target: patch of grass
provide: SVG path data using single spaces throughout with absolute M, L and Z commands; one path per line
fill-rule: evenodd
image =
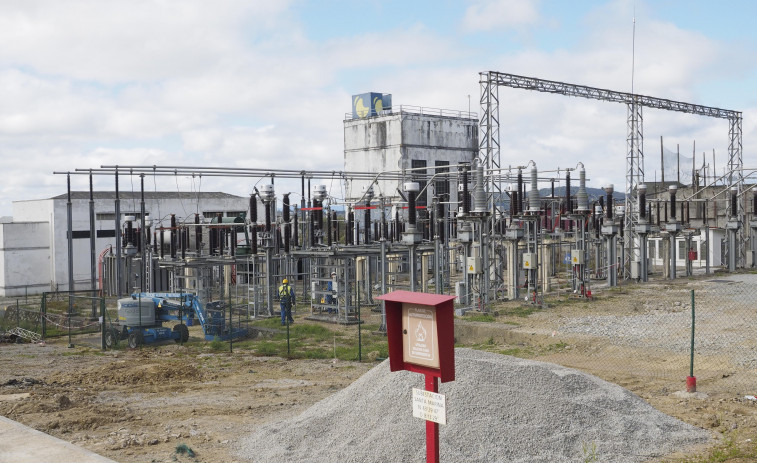
M 737 436 L 734 434 L 728 434 L 724 437 L 723 441 L 710 450 L 706 455 L 682 459 L 681 462 L 690 463 L 705 463 L 736 462 L 757 461 L 757 440 L 753 439 L 746 439 L 740 443 L 736 442 Z
M 495 317 L 490 314 L 475 314 L 469 316 L 465 315 L 463 319 L 468 321 L 485 322 L 493 322 L 496 320 Z
M 282 327 L 280 318 L 278 317 L 272 317 L 253 321 L 251 324 L 252 327 L 269 328 L 277 329 Z
M 327 359 L 333 357 L 333 352 L 327 349 L 321 348 L 313 348 L 300 352 L 299 355 L 294 355 L 299 358 L 312 359 Z
M 216 351 L 223 351 L 228 350 L 228 342 L 222 341 L 217 337 L 212 341 L 210 342 L 210 346 L 211 350 Z
M 183 443 L 176 446 L 175 451 L 176 454 L 185 454 L 190 457 L 193 458 L 196 456 L 195 452 L 190 447 Z
M 529 349 L 514 347 L 516 348 L 499 349 L 499 353 L 503 355 L 512 356 L 522 358 L 528 357 L 532 355 L 532 351 Z
M 598 461 L 597 451 L 597 447 L 595 441 L 590 444 L 585 442 L 583 444 L 582 442 L 583 460 L 585 463 L 589 463 Z
M 258 344 L 255 349 L 257 354 L 263 356 L 275 356 L 279 355 L 279 346 L 277 343 L 273 343 L 268 341 L 265 341 Z
M 568 345 L 567 343 L 560 341 L 559 343 L 553 344 L 548 345 L 545 350 L 548 352 L 552 352 L 561 351 L 565 349 Z
M 500 310 L 500 314 L 507 316 L 514 316 L 524 318 L 529 316 L 533 313 L 539 310 L 539 306 L 529 305 L 519 305 L 521 306 L 507 307 Z
M 304 324 L 296 324 L 290 326 L 290 336 L 303 337 L 307 337 L 317 342 L 333 338 L 335 332 L 320 325 Z

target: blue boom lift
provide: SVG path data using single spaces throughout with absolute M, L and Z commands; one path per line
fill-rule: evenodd
M 134 293 L 130 298 L 118 299 L 118 325 L 106 330 L 105 337 L 106 347 L 110 348 L 120 340 L 126 339 L 130 348 L 135 348 L 142 344 L 168 340 L 185 343 L 189 337 L 188 327 L 200 322 L 206 340 L 225 340 L 245 336 L 248 331 L 240 327 L 235 329 L 228 325 L 220 302 L 210 302 L 204 308 L 196 295 L 189 293 Z M 172 329 L 163 326 L 163 322 L 177 322 Z

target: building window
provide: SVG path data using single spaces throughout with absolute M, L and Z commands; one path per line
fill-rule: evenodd
M 413 170 L 412 173 L 413 181 L 417 182 L 419 185 L 421 193 L 417 196 L 416 202 L 417 206 L 427 206 L 428 203 L 427 199 L 428 191 L 424 191 L 427 184 L 427 174 L 426 170 Z M 427 160 L 411 160 L 411 168 L 416 169 L 425 169 L 427 166 Z
M 678 251 L 677 257 L 676 255 L 677 260 L 684 260 L 687 258 L 687 254 L 686 243 L 684 240 L 681 240 L 677 242 L 678 248 L 677 253 Z
M 449 161 L 435 161 L 435 173 L 437 176 L 435 182 L 435 193 L 440 201 L 450 201 L 450 180 L 448 176 L 449 168 Z
M 658 242 L 654 241 L 650 240 L 649 242 L 648 240 L 648 254 L 647 252 L 648 257 L 653 259 L 656 258 L 656 243 Z
M 108 212 L 106 213 L 96 213 L 96 221 L 115 221 L 115 212 Z M 141 213 L 137 212 L 121 211 L 121 221 L 123 221 L 125 216 L 134 216 L 135 220 L 139 221 L 141 217 Z M 146 211 L 146 215 L 149 216 L 150 215 L 149 211 Z

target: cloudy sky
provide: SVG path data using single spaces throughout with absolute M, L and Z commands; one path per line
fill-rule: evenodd
M 0 215 L 12 214 L 11 201 L 65 194 L 66 179 L 52 172 L 112 165 L 170 165 L 341 170 L 343 161 L 343 119 L 350 110 L 350 95 L 370 91 L 392 93 L 394 104 L 465 110 L 479 112 L 478 72 L 491 70 L 631 92 L 631 62 L 635 62 L 634 92 L 744 112 L 744 165 L 755 167 L 752 146 L 757 136 L 757 51 L 757 2 L 746 0 L 567 1 L 557 0 L 311 1 L 192 0 L 120 1 L 82 0 L 53 1 L 7 0 L 0 2 L 0 165 L 4 174 L 0 187 Z M 500 90 L 502 165 L 519 165 L 533 159 L 541 169 L 572 167 L 582 160 L 595 187 L 611 182 L 623 190 L 626 141 L 626 107 L 621 105 L 504 88 Z M 659 174 L 660 135 L 668 149 L 702 153 L 720 172 L 727 161 L 728 123 L 724 121 L 645 109 L 644 124 L 647 180 Z M 163 178 L 145 181 L 149 190 L 219 190 L 247 196 L 258 179 Z M 96 177 L 96 189 L 113 190 L 114 178 Z M 88 178 L 74 175 L 72 189 L 87 190 Z M 121 179 L 121 189 L 140 188 L 126 176 Z M 299 185 L 283 183 L 277 190 L 299 191 Z M 636 21 L 635 59 L 632 53 L 634 16 Z

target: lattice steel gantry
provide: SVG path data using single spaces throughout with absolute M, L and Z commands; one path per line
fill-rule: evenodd
M 489 179 L 485 182 L 488 209 L 492 214 L 482 224 L 482 229 L 488 233 L 487 253 L 488 259 L 485 276 L 482 280 L 482 292 L 484 303 L 488 303 L 490 295 L 490 282 L 489 275 L 493 276 L 495 282 L 504 282 L 503 268 L 506 256 L 498 254 L 497 250 L 503 250 L 502 246 L 497 247 L 496 230 L 497 220 L 503 216 L 502 205 L 502 189 L 497 179 L 500 177 L 500 160 L 499 103 L 498 86 L 491 77 L 492 72 L 487 73 L 480 73 L 480 104 L 482 109 L 480 123 L 481 138 L 479 142 L 479 158 Z
M 627 145 L 625 199 L 624 234 L 624 247 L 623 274 L 624 278 L 631 277 L 629 273 L 632 262 L 639 262 L 641 254 L 639 247 L 640 239 L 635 229 L 638 222 L 638 211 L 636 211 L 636 202 L 638 186 L 644 182 L 643 133 L 643 118 L 642 111 L 643 107 L 635 100 L 627 104 L 628 114 L 628 132 Z
M 499 98 L 497 87 L 502 86 L 626 104 L 628 108 L 628 144 L 626 178 L 626 217 L 624 223 L 629 248 L 624 263 L 624 275 L 629 277 L 631 257 L 639 255 L 638 242 L 632 227 L 638 222 L 636 195 L 637 187 L 644 179 L 643 146 L 643 127 L 642 108 L 647 107 L 729 120 L 729 168 L 732 174 L 729 178 L 729 185 L 738 188 L 739 193 L 743 191 L 742 120 L 741 112 L 636 94 L 504 73 L 494 71 L 480 72 L 481 106 L 480 143 L 479 158 L 487 169 L 490 206 L 492 211 L 491 228 L 495 226 L 498 206 L 492 193 L 497 191 L 501 192 L 492 168 L 500 168 L 500 155 Z M 740 235 L 740 262 L 745 262 L 745 235 L 742 228 Z M 739 194 L 739 217 L 744 222 L 744 198 Z

